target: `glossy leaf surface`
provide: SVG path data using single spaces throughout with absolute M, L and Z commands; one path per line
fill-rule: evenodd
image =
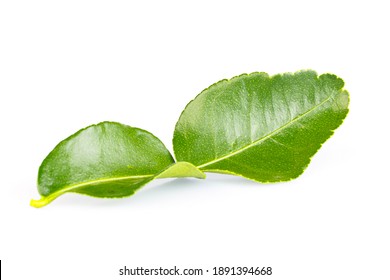
M 72 192 L 84 194 L 92 196 L 109 198 L 130 196 L 141 187 L 155 178 L 191 176 L 204 178 L 204 174 L 189 163 L 175 163 L 170 153 L 158 138 L 147 131 L 113 122 L 105 122 L 90 126 L 81 130 L 58 144 L 55 148 L 45 159 L 39 169 L 38 180 L 38 189 L 43 198 L 39 200 L 32 200 L 31 205 L 37 207 L 44 206 L 63 193 Z
M 235 174 L 262 182 L 274 182 L 290 180 L 299 176 L 309 164 L 310 159 L 341 123 L 348 113 L 349 96 L 347 91 L 343 89 L 344 83 L 341 79 L 331 74 L 326 74 L 319 76 L 313 71 L 301 71 L 293 74 L 289 73 L 271 76 L 265 73 L 255 73 L 242 75 L 229 80 L 223 80 L 206 89 L 187 105 L 176 125 L 173 142 L 175 154 L 178 161 L 189 161 L 203 171 Z

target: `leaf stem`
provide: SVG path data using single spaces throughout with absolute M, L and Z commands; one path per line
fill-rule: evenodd
M 30 206 L 37 208 L 40 208 L 47 205 L 59 196 L 60 194 L 55 193 L 55 194 L 50 195 L 46 197 L 41 197 L 41 199 L 37 200 L 32 199 L 30 202 Z

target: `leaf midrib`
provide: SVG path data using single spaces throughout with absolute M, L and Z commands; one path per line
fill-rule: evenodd
M 88 181 L 67 186 L 62 189 L 59 190 L 52 193 L 47 196 L 43 196 L 40 200 L 31 200 L 30 205 L 34 206 L 35 207 L 41 207 L 49 203 L 61 195 L 65 193 L 82 187 L 99 184 L 126 180 L 131 179 L 145 179 L 153 177 L 155 175 L 151 175 L 147 174 L 149 175 L 138 175 L 118 177 L 106 178 Z
M 67 192 L 78 188 L 87 186 L 92 185 L 103 183 L 107 183 L 112 182 L 125 180 L 130 179 L 142 179 L 151 177 L 155 175 L 153 175 L 147 174 L 149 175 L 138 175 L 128 176 L 118 177 L 106 178 L 88 181 L 67 186 L 59 191 L 62 191 Z
M 296 123 L 300 120 L 308 115 L 323 105 L 330 100 L 334 98 L 336 94 L 331 94 L 331 95 L 309 110 L 300 115 L 288 122 L 282 126 L 272 131 L 266 135 L 251 143 L 231 153 L 225 155 L 221 157 L 197 166 L 196 167 L 200 169 L 206 170 L 208 169 L 203 169 L 208 166 L 226 159 L 238 154 L 252 147 L 257 145 L 262 142 L 270 138 L 286 128 Z

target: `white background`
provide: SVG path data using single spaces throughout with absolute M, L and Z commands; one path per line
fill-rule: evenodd
M 1 128 L 0 163 L 0 255 L 3 279 L 151 279 L 146 277 L 119 277 L 118 270 L 124 266 L 200 268 L 211 269 L 215 266 L 272 266 L 274 273 L 269 279 L 390 279 L 389 177 L 389 74 L 390 56 L 389 29 L 390 23 L 386 1 L 83 1 L 4 1 L 0 1 L 0 99 Z M 29 199 L 39 197 L 36 187 L 37 170 L 42 160 L 58 142 L 83 127 L 106 120 L 116 121 L 149 130 L 157 136 L 172 150 L 171 139 L 175 123 L 185 105 L 202 90 L 218 80 L 253 71 L 264 71 L 272 74 L 308 69 L 315 69 L 318 73 L 331 72 L 342 77 L 351 96 L 350 113 L 344 123 L 313 159 L 311 164 L 301 177 L 288 183 L 264 185 L 227 175 L 209 175 L 207 179 L 160 180 L 150 184 L 133 197 L 117 200 L 98 199 L 72 194 L 64 195 L 45 208 L 35 209 L 29 206 Z M 161 279 L 257 279 L 257 277 L 182 277 L 159 278 Z

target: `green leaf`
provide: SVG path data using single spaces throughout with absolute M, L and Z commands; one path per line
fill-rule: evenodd
M 39 169 L 38 180 L 38 190 L 42 197 L 40 200 L 32 200 L 31 205 L 35 207 L 43 207 L 59 196 L 68 192 L 84 194 L 96 197 L 114 198 L 130 196 L 142 186 L 156 178 L 161 178 L 191 176 L 203 179 L 205 174 L 189 163 L 176 163 L 169 152 L 159 139 L 147 131 L 113 122 L 104 122 L 99 124 L 90 126 L 81 130 L 59 143 L 54 149 L 44 160 Z
M 311 158 L 328 138 L 332 135 L 334 130 L 342 123 L 348 112 L 349 95 L 347 91 L 343 89 L 344 83 L 341 79 L 331 74 L 325 74 L 318 77 L 315 71 L 301 71 L 294 74 L 289 73 L 271 76 L 265 73 L 255 73 L 242 75 L 229 80 L 223 80 L 206 89 L 187 105 L 176 125 L 173 141 L 174 149 L 177 160 L 191 162 L 202 171 L 235 174 L 261 182 L 274 182 L 290 180 L 299 176 L 309 164 Z

